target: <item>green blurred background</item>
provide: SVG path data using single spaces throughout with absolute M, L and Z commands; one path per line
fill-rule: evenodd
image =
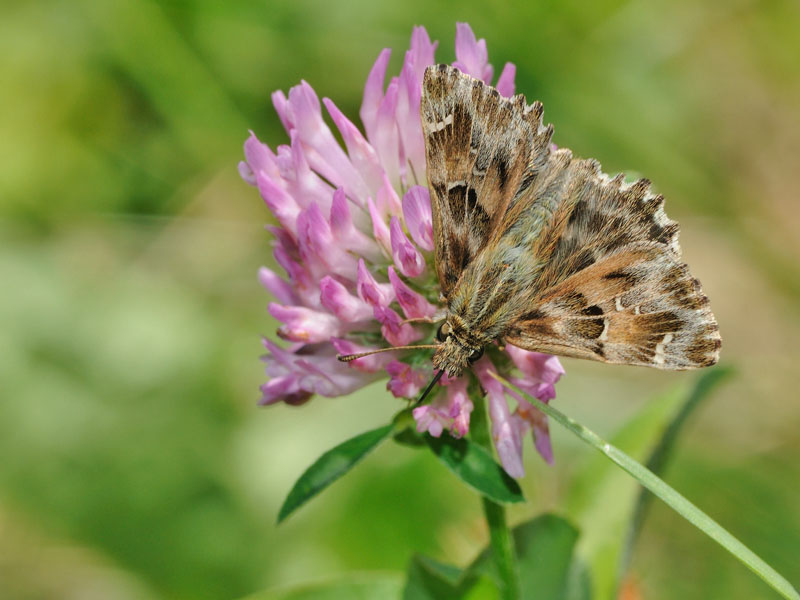
M 264 588 L 362 570 L 402 570 L 414 550 L 461 565 L 472 558 L 487 538 L 478 500 L 427 454 L 389 444 L 279 528 L 273 519 L 294 478 L 323 450 L 390 417 L 399 405 L 379 383 L 346 399 L 317 399 L 302 408 L 255 406 L 262 374 L 259 334 L 275 331 L 255 271 L 271 261 L 266 209 L 255 191 L 240 181 L 236 168 L 248 127 L 273 146 L 287 142 L 268 95 L 305 79 L 356 120 L 366 74 L 381 48 L 394 48 L 390 73 L 397 73 L 413 24 L 423 24 L 440 43 L 437 59 L 452 61 L 455 21 L 468 21 L 486 42 L 497 72 L 507 60 L 518 65 L 517 90 L 543 101 L 558 144 L 599 159 L 607 172 L 643 172 L 666 197 L 669 215 L 681 221 L 684 254 L 712 301 L 724 337 L 723 360 L 739 370 L 692 419 L 665 477 L 792 581 L 800 585 L 800 405 L 798 401 L 800 249 L 797 173 L 800 166 L 800 6 L 796 2 L 663 0 L 396 2 L 173 2 L 77 0 L 3 3 L 0 16 L 0 404 L 0 598 L 235 598 Z M 632 567 L 641 598 L 772 598 L 756 577 L 663 505 L 653 506 Z M 558 387 L 557 406 L 604 435 L 610 435 L 656 394 L 691 383 L 695 376 L 563 360 L 568 372 Z M 527 442 L 526 504 L 511 511 L 514 523 L 548 509 L 560 513 L 572 478 L 593 452 L 553 426 L 556 466 L 544 466 Z

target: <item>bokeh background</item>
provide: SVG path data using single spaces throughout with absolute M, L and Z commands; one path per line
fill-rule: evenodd
M 797 180 L 800 164 L 800 5 L 790 0 L 670 0 L 385 2 L 269 2 L 42 0 L 3 3 L 0 16 L 0 521 L 0 598 L 88 598 L 235 598 L 270 587 L 357 571 L 402 571 L 414 550 L 462 565 L 487 541 L 479 501 L 429 455 L 390 443 L 278 528 L 273 524 L 279 505 L 295 478 L 320 452 L 361 431 L 382 424 L 400 407 L 380 383 L 346 399 L 316 399 L 302 408 L 255 406 L 262 374 L 260 336 L 275 331 L 255 271 L 271 261 L 266 210 L 256 192 L 239 179 L 236 168 L 249 127 L 272 146 L 287 142 L 268 95 L 305 79 L 356 120 L 366 74 L 381 48 L 394 47 L 389 73 L 398 72 L 413 24 L 424 24 L 439 43 L 438 60 L 452 61 L 455 21 L 468 21 L 487 43 L 494 67 L 516 62 L 518 91 L 543 101 L 558 144 L 599 159 L 607 172 L 633 171 L 647 175 L 666 196 L 668 213 L 681 222 L 684 253 L 712 301 L 723 334 L 723 361 L 738 370 L 691 419 L 665 477 L 792 581 L 800 585 L 800 319 L 800 216 Z M 768 598 L 772 592 L 736 561 L 661 504 L 648 517 L 632 566 L 641 598 Z M 558 385 L 558 407 L 604 435 L 611 435 L 654 396 L 690 384 L 696 376 L 563 360 L 568 373 Z M 573 475 L 589 463 L 592 451 L 553 426 L 556 466 L 548 467 L 527 447 L 526 504 L 511 511 L 514 523 L 546 510 L 562 513 Z

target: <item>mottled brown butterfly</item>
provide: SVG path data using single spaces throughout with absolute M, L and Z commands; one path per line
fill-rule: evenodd
M 543 107 L 538 101 L 528 106 L 523 95 L 504 99 L 496 89 L 447 65 L 429 66 L 424 75 L 421 109 L 432 208 L 436 269 L 446 312 L 433 358 L 434 368 L 456 377 L 493 342 L 509 343 L 527 350 L 612 363 L 649 366 L 664 369 L 689 369 L 716 364 L 721 343 L 718 327 L 702 289 L 680 257 L 677 223 L 666 218 L 663 196 L 651 193 L 648 179 L 625 184 L 624 176 L 607 177 L 596 160 L 573 158 L 571 151 L 551 145 L 553 126 L 542 124 Z

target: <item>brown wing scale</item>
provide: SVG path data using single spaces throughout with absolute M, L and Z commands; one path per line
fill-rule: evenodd
M 436 267 L 443 296 L 448 297 L 465 268 L 486 244 L 519 190 L 547 160 L 552 129 L 541 127 L 541 104 L 526 106 L 523 96 L 505 99 L 493 88 L 446 65 L 437 65 L 426 69 L 423 85 L 421 112 L 427 163 L 427 174 L 432 204 Z
M 666 369 L 686 369 L 712 365 L 717 362 L 721 343 L 717 325 L 698 281 L 691 277 L 687 265 L 681 263 L 659 243 L 645 242 L 630 245 L 612 252 L 591 266 L 577 272 L 539 298 L 532 309 L 511 325 L 504 338 L 507 342 L 526 349 L 611 363 L 640 365 Z

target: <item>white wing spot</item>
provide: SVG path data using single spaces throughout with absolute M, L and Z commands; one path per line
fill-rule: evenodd
M 453 114 L 448 114 L 443 120 L 436 123 L 432 125 L 432 131 L 437 132 L 443 130 L 447 126 L 453 124 Z
M 641 314 L 640 311 L 640 306 L 635 306 L 634 313 L 634 314 L 638 315 Z
M 466 181 L 464 180 L 456 180 L 458 181 L 453 181 L 449 183 L 448 182 L 447 189 L 449 191 L 460 186 L 466 186 Z
M 619 297 L 615 297 L 615 305 L 616 311 L 621 311 L 623 310 L 623 306 L 621 302 L 621 298 Z
M 608 337 L 609 324 L 610 322 L 608 318 L 604 318 L 604 327 L 599 337 L 598 338 L 599 341 L 606 341 Z
M 654 358 L 653 359 L 653 363 L 659 365 L 664 364 L 665 360 L 665 348 L 668 343 L 673 339 L 673 333 L 666 333 L 661 342 L 656 345 Z

